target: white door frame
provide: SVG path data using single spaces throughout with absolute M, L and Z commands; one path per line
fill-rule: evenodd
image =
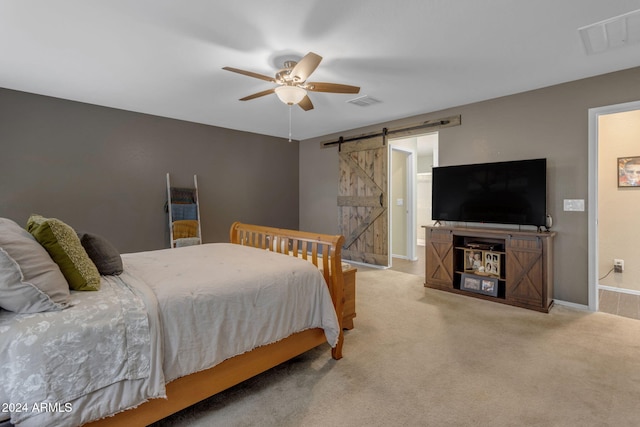
M 416 260 L 416 244 L 417 238 L 416 234 L 417 222 L 415 213 L 416 209 L 415 202 L 416 204 L 416 157 L 417 153 L 413 150 L 402 147 L 395 146 L 390 142 L 391 150 L 400 151 L 407 154 L 406 163 L 406 176 L 405 176 L 407 195 L 405 202 L 406 217 L 407 221 L 406 250 L 406 258 L 413 261 Z M 390 252 L 393 256 L 391 248 L 392 244 L 392 238 L 391 231 L 394 227 L 390 224 L 389 231 L 390 234 L 389 239 Z M 392 189 L 391 173 L 389 173 L 389 185 Z M 388 209 L 391 217 L 389 223 L 392 224 L 393 218 L 391 214 L 392 209 Z M 389 196 L 390 202 L 394 202 L 391 199 L 391 190 Z M 406 138 L 398 138 L 400 140 Z
M 589 148 L 588 165 L 589 187 L 588 230 L 589 264 L 588 270 L 589 284 L 589 310 L 593 311 L 597 311 L 599 306 L 598 293 L 598 279 L 599 275 L 598 266 L 598 161 L 598 147 L 599 143 L 598 138 L 598 122 L 599 116 L 636 110 L 640 110 L 640 101 L 625 103 L 589 109 Z
M 408 259 L 413 261 L 417 260 L 416 254 L 417 238 L 416 231 L 417 227 L 416 210 L 417 212 L 416 199 L 417 198 L 416 191 L 417 187 L 416 183 L 417 177 L 417 153 L 413 151 L 407 156 L 406 163 L 406 170 L 407 174 L 406 178 L 407 190 L 407 243 L 407 255 Z

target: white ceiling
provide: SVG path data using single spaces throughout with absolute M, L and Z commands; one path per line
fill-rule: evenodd
M 277 56 L 292 54 L 301 56 L 312 50 L 324 58 L 309 80 L 361 86 L 361 93 L 383 101 L 363 108 L 345 102 L 359 95 L 309 93 L 316 109 L 306 112 L 295 106 L 292 111 L 293 138 L 301 140 L 632 67 L 640 66 L 640 43 L 588 55 L 581 41 L 578 28 L 640 9 L 640 0 L 392 0 L 237 0 L 231 3 L 211 0 L 1 0 L 0 5 L 0 87 L 280 137 L 289 136 L 289 109 L 274 94 L 242 103 L 238 98 L 273 87 L 271 83 L 222 70 L 225 65 L 272 76 L 278 67 L 273 62 Z

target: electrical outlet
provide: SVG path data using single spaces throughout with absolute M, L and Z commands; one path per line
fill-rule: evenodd
M 614 272 L 618 273 L 622 273 L 624 270 L 624 260 L 620 259 L 614 259 Z

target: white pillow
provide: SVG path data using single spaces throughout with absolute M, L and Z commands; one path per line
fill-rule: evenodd
M 0 307 L 10 311 L 22 313 L 30 313 L 62 309 L 68 306 L 70 298 L 69 287 L 57 264 L 53 261 L 45 249 L 24 229 L 10 219 L 0 218 Z

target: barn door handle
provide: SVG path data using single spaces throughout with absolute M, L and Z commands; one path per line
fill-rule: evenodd
M 383 197 L 384 193 L 381 192 L 380 195 L 379 200 L 380 198 L 379 202 L 381 207 L 383 207 Z

